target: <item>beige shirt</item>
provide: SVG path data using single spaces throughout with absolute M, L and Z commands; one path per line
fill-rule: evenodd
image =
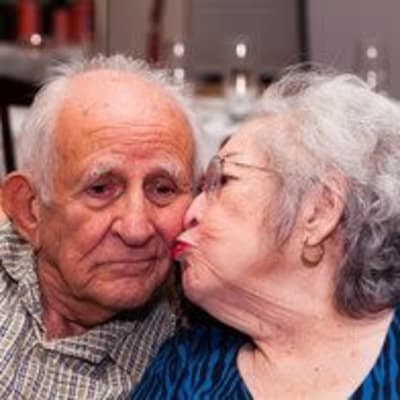
M 89 331 L 83 335 L 55 340 L 46 340 L 41 319 L 42 309 L 38 281 L 34 271 L 36 264 L 30 246 L 19 237 L 7 220 L 0 228 L 0 399 L 54 400 L 73 399 L 122 399 L 126 398 L 141 376 L 146 366 L 164 340 L 174 332 L 176 319 L 165 301 L 159 302 L 149 310 L 147 314 L 108 322 Z

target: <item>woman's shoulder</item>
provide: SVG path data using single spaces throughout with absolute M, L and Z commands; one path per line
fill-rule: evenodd
M 240 347 L 246 342 L 245 336 L 238 332 L 217 322 L 203 324 L 198 324 L 189 328 L 182 328 L 171 338 L 165 342 L 159 352 L 169 359 L 173 355 L 182 366 L 187 367 L 191 364 L 207 363 L 210 358 L 214 359 L 219 356 L 226 358 L 231 354 L 235 358 Z
M 206 398 L 200 396 L 206 392 L 218 397 L 205 397 L 209 398 L 224 398 L 229 391 L 241 391 L 243 385 L 236 366 L 237 353 L 246 340 L 244 336 L 219 323 L 200 325 L 182 329 L 173 337 L 166 341 L 146 372 L 132 398 L 134 399 L 151 398 L 155 399 Z
M 373 367 L 360 385 L 351 397 L 351 400 L 378 399 L 378 398 L 387 399 L 398 399 L 400 391 L 399 383 L 400 381 L 400 308 L 398 305 L 394 311 L 393 318 L 388 330 L 381 352 Z
M 239 332 L 217 321 L 207 321 L 207 323 L 203 323 L 193 324 L 190 328 L 181 328 L 173 338 L 178 345 L 189 345 L 194 341 L 210 342 L 210 349 L 218 349 L 221 341 L 222 341 L 228 345 L 241 344 L 246 341 L 246 337 Z

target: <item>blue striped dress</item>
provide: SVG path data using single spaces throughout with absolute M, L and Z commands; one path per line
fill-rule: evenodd
M 164 344 L 146 372 L 141 382 L 132 395 L 131 399 L 136 400 L 186 400 L 221 400 L 225 399 L 236 400 L 251 400 L 251 396 L 237 369 L 236 360 L 239 349 L 247 341 L 244 336 L 219 324 L 201 326 L 191 330 L 183 330 Z M 399 372 L 400 350 L 399 342 L 400 336 L 400 308 L 395 313 L 381 352 L 374 366 L 364 381 L 350 398 L 352 400 L 400 400 L 400 376 Z

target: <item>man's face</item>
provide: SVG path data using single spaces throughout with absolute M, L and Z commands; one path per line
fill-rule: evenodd
M 170 268 L 169 249 L 182 228 L 182 217 L 191 200 L 191 186 L 193 155 L 193 145 L 188 123 L 172 100 L 158 87 L 126 73 L 97 71 L 87 73 L 75 78 L 63 103 L 56 126 L 56 147 L 57 157 L 53 174 L 53 189 L 52 200 L 48 206 L 42 205 L 41 223 L 39 229 L 39 275 L 43 286 L 49 285 L 53 288 L 46 291 L 54 293 L 66 303 L 88 305 L 87 309 L 99 308 L 112 313 L 137 307 L 145 303 L 166 278 Z

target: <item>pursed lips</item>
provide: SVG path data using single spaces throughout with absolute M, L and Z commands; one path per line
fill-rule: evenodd
M 178 260 L 184 255 L 191 246 L 190 243 L 180 239 L 176 241 L 174 245 L 171 249 L 171 255 L 173 259 Z

